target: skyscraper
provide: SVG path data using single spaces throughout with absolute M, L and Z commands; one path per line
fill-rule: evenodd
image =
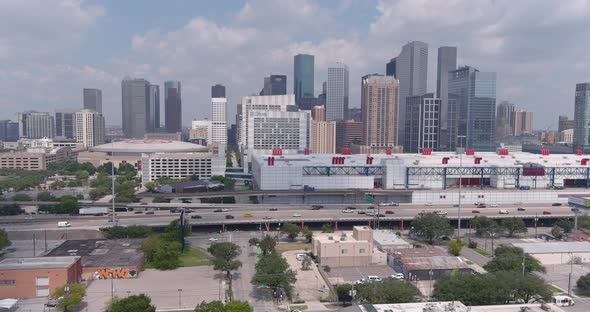
M 396 76 L 396 60 L 397 59 L 393 58 L 386 65 L 386 75 L 389 76 Z
M 96 111 L 88 109 L 84 109 L 75 113 L 75 135 L 77 143 L 82 143 L 85 148 L 91 147 L 105 143 L 105 120 L 102 114 Z
M 283 95 L 287 94 L 287 75 L 271 75 L 268 77 L 264 77 L 264 85 L 262 89 L 259 94 L 260 96 L 271 95 Z
M 344 63 L 337 63 L 336 64 L 328 68 L 328 77 L 326 95 L 326 121 L 332 121 L 345 120 L 347 117 L 349 97 L 349 69 Z
M 211 93 L 212 98 L 211 129 L 211 143 L 227 144 L 227 121 L 226 117 L 227 107 L 227 100 L 225 96 L 225 87 L 219 84 L 212 86 Z
M 144 79 L 134 79 L 127 77 L 125 77 L 122 82 L 122 125 L 124 136 L 127 138 L 135 138 L 139 139 L 143 138 L 148 127 L 150 88 L 150 82 Z
M 482 72 L 472 67 L 466 66 L 450 72 L 448 85 L 449 103 L 453 100 L 456 101 L 456 113 L 448 116 L 450 128 L 449 131 L 449 150 L 453 150 L 457 147 L 465 147 L 474 149 L 482 152 L 495 150 L 494 138 L 495 132 L 496 94 L 496 73 L 492 72 Z
M 75 110 L 64 109 L 60 110 L 55 110 L 55 137 L 62 139 L 75 139 L 74 127 L 75 129 Z
M 513 121 L 515 109 L 515 105 L 506 101 L 502 101 L 501 103 L 497 105 L 496 120 L 496 124 L 495 137 L 496 141 L 501 142 L 513 135 L 514 131 L 514 121 Z
M 326 119 L 325 106 L 317 105 L 318 106 L 314 106 L 311 111 L 312 120 L 317 121 L 325 121 Z
M 362 144 L 375 147 L 391 147 L 399 145 L 399 81 L 393 77 L 376 74 L 363 76 L 361 82 L 361 103 L 363 130 L 363 135 Z
M 159 86 L 149 84 L 149 93 L 147 115 L 147 132 L 153 132 L 160 128 L 160 93 Z
M 28 111 L 23 113 L 17 113 L 17 120 L 19 124 L 19 137 L 24 138 L 34 139 L 49 138 L 54 138 L 55 134 L 55 123 L 54 116 L 47 112 Z
M 84 88 L 83 91 L 83 108 L 86 109 L 91 109 L 96 111 L 100 113 L 102 113 L 102 93 L 101 89 Z
M 448 143 L 447 141 L 448 135 L 447 117 L 448 113 L 448 79 L 449 71 L 456 70 L 457 62 L 457 47 L 438 47 L 437 64 L 437 78 L 436 95 L 440 100 L 440 124 L 439 128 L 440 134 L 440 138 L 439 145 L 441 150 L 446 150 Z
M 570 129 L 574 129 L 575 125 L 575 120 L 569 118 L 568 116 L 561 115 L 559 116 L 558 117 L 558 132 L 562 132 L 562 131 Z
M 573 143 L 575 147 L 587 151 L 590 147 L 590 83 L 576 83 L 575 98 L 575 110 L 574 117 L 575 123 Z
M 165 85 L 165 126 L 166 132 L 171 133 L 180 132 L 182 127 L 182 113 L 181 90 L 181 83 L 178 81 L 166 81 L 164 87 Z
M 299 54 L 294 57 L 294 91 L 296 104 L 300 106 L 300 99 L 307 97 L 315 97 L 314 88 L 314 56 L 306 54 Z
M 513 135 L 516 136 L 528 135 L 532 134 L 533 113 L 522 109 L 515 111 L 513 113 L 512 123 Z
M 417 153 L 425 148 L 434 151 L 439 151 L 439 136 L 440 114 L 440 106 L 441 100 L 437 98 L 431 93 L 420 96 L 414 96 L 406 98 L 405 137 L 403 147 L 404 152 L 413 153 Z
M 332 154 L 336 152 L 336 122 L 317 121 L 313 120 L 311 121 L 310 140 L 310 147 L 311 153 L 318 154 Z

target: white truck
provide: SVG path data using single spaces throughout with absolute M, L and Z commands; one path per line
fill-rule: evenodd
M 67 221 L 61 221 L 59 222 L 58 223 L 58 227 L 61 228 L 65 227 L 66 228 L 71 226 L 71 224 Z
M 79 215 L 84 215 L 88 216 L 89 215 L 98 216 L 102 216 L 108 214 L 109 210 L 109 208 L 105 207 L 90 207 L 88 208 L 80 208 L 79 211 Z

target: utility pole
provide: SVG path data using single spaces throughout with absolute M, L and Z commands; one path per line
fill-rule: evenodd
M 524 278 L 525 272 L 525 263 L 526 253 L 523 252 L 522 265 L 522 274 Z
M 37 234 L 33 233 L 33 257 L 37 256 L 36 255 L 36 235 Z
M 573 255 L 570 251 L 570 270 L 568 280 L 568 296 L 571 296 L 571 282 L 573 271 L 573 264 L 574 262 Z

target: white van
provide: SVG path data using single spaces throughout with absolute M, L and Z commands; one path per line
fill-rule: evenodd
M 563 295 L 559 295 L 557 296 L 553 296 L 553 303 L 557 305 L 558 306 L 566 307 L 569 306 L 574 306 L 575 304 L 574 300 L 571 297 Z
M 65 221 L 61 221 L 59 222 L 58 223 L 58 227 L 62 228 L 63 227 L 69 227 L 72 225 L 69 222 Z
M 383 280 L 380 277 L 376 276 L 367 276 L 368 281 L 371 282 L 380 282 Z

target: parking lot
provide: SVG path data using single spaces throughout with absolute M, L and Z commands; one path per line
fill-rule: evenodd
M 297 260 L 296 255 L 300 253 L 306 253 L 302 250 L 297 251 L 288 251 L 283 253 L 283 255 L 287 260 L 291 269 L 296 272 L 297 280 L 295 284 L 295 289 L 294 293 L 297 298 L 303 301 L 320 301 L 320 299 L 329 298 L 329 289 L 324 280 L 318 271 L 318 267 L 313 262 L 309 270 L 302 270 L 301 267 L 302 261 Z
M 387 266 L 371 266 L 367 267 L 348 267 L 332 268 L 328 274 L 330 281 L 333 285 L 345 283 L 352 283 L 360 279 L 367 279 L 367 276 L 373 275 L 383 278 L 389 277 L 395 273 L 395 272 L 391 267 Z

